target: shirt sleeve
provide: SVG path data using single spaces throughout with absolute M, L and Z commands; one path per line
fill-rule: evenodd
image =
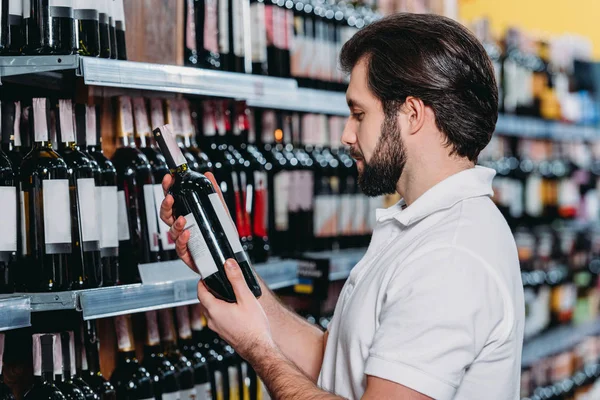
M 429 252 L 411 261 L 390 280 L 383 300 L 377 328 L 365 368 L 365 374 L 378 377 L 395 382 L 438 400 L 452 399 L 466 371 L 481 350 L 495 336 L 499 336 L 504 316 L 503 299 L 488 266 L 468 253 L 454 248 L 444 248 Z

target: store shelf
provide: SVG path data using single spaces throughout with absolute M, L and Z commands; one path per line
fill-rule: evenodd
M 500 114 L 498 120 L 496 127 L 496 132 L 502 134 L 526 138 L 562 140 L 596 140 L 600 139 L 600 127 L 576 125 L 552 121 L 548 121 L 536 118 L 502 114 Z
M 6 56 L 0 57 L 0 78 L 9 76 L 13 76 L 29 74 L 35 74 L 55 71 L 70 70 L 77 70 L 81 56 L 72 55 L 67 56 L 24 56 L 8 57 Z
M 31 326 L 30 316 L 31 312 L 29 297 L 25 296 L 2 295 L 0 298 L 0 331 L 3 331 L 20 328 Z
M 291 91 L 284 96 L 278 97 L 270 97 L 252 98 L 248 99 L 248 105 L 253 107 L 270 108 L 294 111 L 346 116 L 350 114 L 346 102 L 345 93 L 313 89 L 299 88 L 294 91 Z
M 527 367 L 541 359 L 570 349 L 581 341 L 587 336 L 600 334 L 600 319 L 579 325 L 565 326 L 557 327 L 534 338 L 525 342 L 523 347 L 522 362 L 522 367 Z
M 316 252 L 309 252 L 304 254 L 306 257 L 318 259 L 329 259 L 330 263 L 329 280 L 331 281 L 347 279 L 353 267 L 359 262 L 366 252 L 366 249 L 349 249 L 347 250 Z

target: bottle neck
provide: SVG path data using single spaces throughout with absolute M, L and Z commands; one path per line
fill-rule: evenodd
M 119 362 L 122 363 L 137 363 L 138 361 L 136 357 L 136 354 L 134 350 L 131 350 L 127 351 L 119 351 L 117 357 Z
M 190 173 L 190 169 L 188 165 L 189 164 L 183 164 L 175 168 L 169 168 L 171 174 L 177 179 L 177 177 L 182 178 L 186 176 Z
M 136 135 L 135 140 L 136 144 L 138 148 L 143 148 L 150 147 L 149 144 L 149 136 L 145 134 L 141 134 L 143 135 Z
M 79 147 L 76 142 L 60 142 L 59 147 L 60 150 L 70 150 L 75 151 L 79 150 Z
M 117 138 L 117 147 L 120 148 L 131 147 L 135 147 L 135 141 L 132 135 L 124 135 Z

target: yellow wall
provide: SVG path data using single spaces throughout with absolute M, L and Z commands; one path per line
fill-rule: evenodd
M 546 35 L 570 33 L 585 36 L 592 40 L 595 58 L 600 60 L 600 0 L 459 0 L 459 16 L 461 21 L 467 23 L 476 18 L 485 16 L 489 17 L 494 34 L 499 37 L 509 26 L 515 26 Z

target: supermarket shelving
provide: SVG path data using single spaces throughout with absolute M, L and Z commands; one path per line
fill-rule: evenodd
M 2 295 L 0 298 L 0 331 L 4 331 L 14 329 L 30 326 L 30 299 L 28 296 L 10 295 Z

